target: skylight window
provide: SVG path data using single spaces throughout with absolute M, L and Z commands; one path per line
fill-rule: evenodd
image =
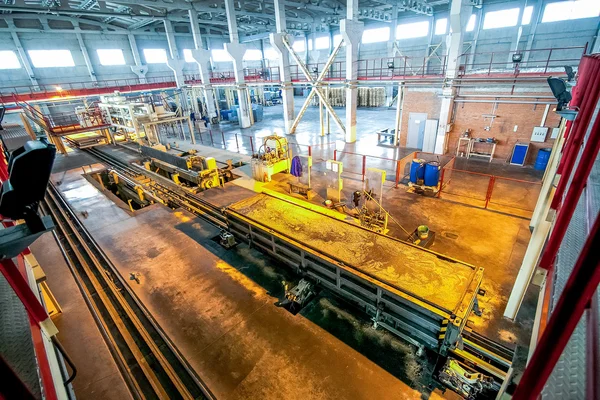
M 316 50 L 329 49 L 329 36 L 322 36 L 315 39 L 315 48 Z
M 29 50 L 28 53 L 32 63 L 34 67 L 38 68 L 59 67 L 71 67 L 75 66 L 70 50 Z
M 400 40 L 401 39 L 417 38 L 427 36 L 429 29 L 429 21 L 422 21 L 420 22 L 410 23 L 398 25 L 396 32 L 396 39 Z
M 447 25 L 448 21 L 447 18 L 443 18 L 436 20 L 435 27 L 435 32 L 434 30 L 435 35 L 442 35 L 446 34 L 447 30 Z
M 476 15 L 474 14 L 472 14 L 470 18 L 466 27 L 466 32 L 470 32 L 474 30 L 476 21 Z
M 228 52 L 224 49 L 214 49 L 212 50 L 211 51 L 211 55 L 213 62 L 227 62 L 232 61 L 232 59 Z
M 121 49 L 98 49 L 97 54 L 101 65 L 106 66 L 121 65 L 125 65 L 124 55 Z
M 301 39 L 297 39 L 299 40 L 295 40 L 292 46 L 293 50 L 296 52 L 304 52 L 305 50 L 305 41 Z
M 511 9 L 507 9 L 495 11 L 491 11 L 486 13 L 484 18 L 483 29 L 491 29 L 507 27 L 512 27 L 517 25 L 519 16 L 520 8 L 513 8 Z
M 521 25 L 526 25 L 530 24 L 532 16 L 533 10 L 533 6 L 528 6 L 524 9 L 522 18 Z
M 8 50 L 4 51 L 0 51 L 0 69 L 17 69 L 21 68 L 21 66 L 15 52 Z
M 184 60 L 189 63 L 192 63 L 196 62 L 192 55 L 192 50 L 190 49 L 185 49 L 183 50 Z
M 256 49 L 247 49 L 245 53 L 243 59 L 243 60 L 250 61 L 258 61 L 262 60 L 262 53 L 260 50 Z
M 146 59 L 146 63 L 151 64 L 155 64 L 166 63 L 167 61 L 167 57 L 166 50 L 164 49 L 144 49 L 143 51 L 145 59 Z
M 542 19 L 542 23 L 585 18 L 597 17 L 600 13 L 600 2 L 597 0 L 579 0 L 575 1 L 570 1 L 556 2 L 548 4 L 545 7 Z
M 362 39 L 362 44 L 375 43 L 380 42 L 389 41 L 390 35 L 390 27 L 381 27 L 383 28 L 368 29 L 363 32 Z

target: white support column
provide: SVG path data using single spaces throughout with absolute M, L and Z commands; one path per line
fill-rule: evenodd
M 537 28 L 541 21 L 545 4 L 545 0 L 538 0 L 538 2 L 533 4 L 534 9 L 532 13 L 535 17 L 531 21 L 529 30 L 528 34 L 528 38 L 524 53 L 523 58 L 522 64 L 526 64 L 530 56 L 531 50 L 533 46 Z
M 174 73 L 177 87 L 180 88 L 185 85 L 185 82 L 183 72 L 183 68 L 185 64 L 185 60 L 181 59 L 180 58 L 178 50 L 175 39 L 174 30 L 171 21 L 165 19 L 164 22 L 165 31 L 169 48 L 170 56 L 167 61 L 167 65 Z
M 447 47 L 446 68 L 445 83 L 442 92 L 442 99 L 440 111 L 440 115 L 434 152 L 437 154 L 445 154 L 447 151 L 447 130 L 452 117 L 452 113 L 455 90 L 453 82 L 458 75 L 459 66 L 460 62 L 459 58 L 462 53 L 464 38 L 464 33 L 469 19 L 472 12 L 472 7 L 467 0 L 451 0 L 449 20 L 452 32 L 447 35 Z
M 148 67 L 142 63 L 138 47 L 136 41 L 134 34 L 128 34 L 128 37 L 132 54 L 134 59 L 135 65 L 130 66 L 131 70 L 137 75 L 141 83 L 146 83 L 146 79 L 145 77 L 148 71 Z
M 390 39 L 387 43 L 387 57 L 393 58 L 395 54 L 394 44 L 396 43 L 396 32 L 398 24 L 398 6 L 393 6 L 392 11 L 391 18 L 390 31 Z M 394 100 L 394 84 L 386 84 L 386 102 L 389 108 L 391 107 Z M 394 70 L 390 70 L 390 72 Z
M 31 82 L 35 89 L 39 88 L 37 79 L 35 77 L 31 63 L 23 47 L 16 31 L 16 27 L 12 19 L 6 19 L 8 26 L 11 30 L 11 35 L 23 66 L 28 75 Z
M 524 9 L 527 3 L 525 2 L 523 6 L 519 8 L 519 13 L 517 21 L 518 21 L 518 27 L 516 35 L 511 43 L 510 48 L 512 52 L 509 52 L 507 62 L 507 68 L 512 70 L 513 66 L 512 58 L 513 52 L 518 52 L 519 48 L 520 41 L 522 36 L 523 27 L 521 23 L 522 17 L 523 17 Z
M 209 119 L 214 123 L 218 123 L 214 89 L 211 84 L 209 70 L 210 72 L 210 51 L 204 49 L 202 38 L 200 31 L 198 18 L 196 10 L 189 10 L 189 15 L 193 37 L 194 39 L 195 49 L 191 51 L 192 57 L 197 63 L 204 91 L 204 98 Z
M 76 35 L 80 49 L 82 53 L 88 72 L 92 81 L 97 81 L 97 78 L 90 59 L 89 54 L 86 47 L 82 36 L 80 32 L 76 32 Z M 78 28 L 78 24 L 76 22 L 75 24 L 75 28 Z
M 283 41 L 286 35 L 286 27 L 285 4 L 285 0 L 275 0 L 275 9 L 276 27 L 277 33 L 270 33 L 270 44 L 279 52 L 279 67 L 280 79 L 282 87 L 283 117 L 284 116 L 285 131 L 286 135 L 291 133 L 291 127 L 295 118 L 293 88 L 291 80 L 291 76 L 289 56 L 289 52 Z
M 362 35 L 364 24 L 358 21 L 358 0 L 348 0 L 347 5 L 347 18 L 340 21 L 340 28 L 346 44 L 346 109 L 345 140 L 348 144 L 356 142 L 356 114 L 357 110 L 358 80 L 358 54 L 360 42 Z
M 478 38 L 482 28 L 482 24 L 483 14 L 482 8 L 480 8 L 475 15 L 476 15 L 476 19 L 475 24 L 473 40 L 471 41 L 471 45 L 470 49 L 468 53 L 474 54 L 477 48 L 478 42 Z M 473 67 L 475 59 L 474 55 L 468 60 L 467 70 L 471 70 Z
M 225 0 L 225 5 L 229 31 L 230 39 L 230 43 L 225 43 L 225 49 L 233 59 L 234 71 L 235 79 L 237 87 L 239 111 L 239 119 L 241 128 L 249 128 L 252 124 L 252 120 L 250 114 L 252 112 L 247 89 L 245 82 L 243 61 L 243 57 L 246 51 L 246 45 L 239 43 L 239 39 L 235 9 L 233 0 Z

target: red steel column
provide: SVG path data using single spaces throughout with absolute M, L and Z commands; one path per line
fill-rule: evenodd
M 591 298 L 595 293 L 600 281 L 600 261 L 593 250 L 600 248 L 600 219 L 597 218 L 580 255 L 546 327 L 542 336 L 513 396 L 513 400 L 527 400 L 536 399 L 539 395 L 579 321 Z

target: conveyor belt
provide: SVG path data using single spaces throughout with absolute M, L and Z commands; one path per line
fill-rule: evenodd
M 379 234 L 363 228 L 334 219 L 283 200 L 261 194 L 232 205 L 225 210 L 231 230 L 235 234 L 298 269 L 338 293 L 359 303 L 378 319 L 381 325 L 397 334 L 417 340 L 422 344 L 443 352 L 454 345 L 475 303 L 484 270 L 438 254 L 414 245 Z

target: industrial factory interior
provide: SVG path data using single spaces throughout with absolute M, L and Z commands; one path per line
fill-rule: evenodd
M 532 400 L 600 400 L 600 219 L 600 0 L 2 0 L 0 8 L 0 400 L 142 400 L 165 399 L 272 400 L 503 399 Z

